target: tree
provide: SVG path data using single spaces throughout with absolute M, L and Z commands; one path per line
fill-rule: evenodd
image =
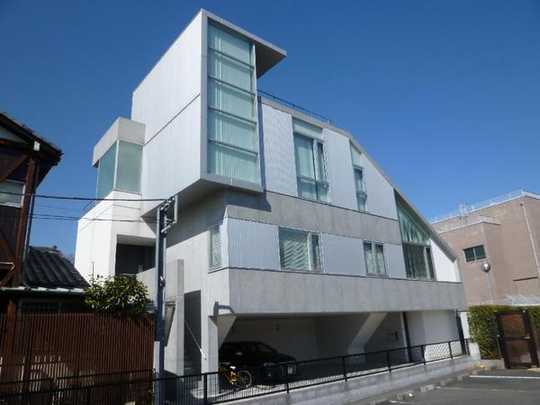
M 148 295 L 148 291 L 145 285 L 134 277 L 123 275 L 110 277 L 105 279 L 101 278 L 91 280 L 90 285 L 86 290 L 85 298 L 85 302 L 94 312 L 128 315 L 140 315 L 144 313 L 149 302 Z

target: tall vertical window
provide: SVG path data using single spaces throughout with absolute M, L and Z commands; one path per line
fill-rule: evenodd
M 219 225 L 218 225 L 211 228 L 209 232 L 210 241 L 209 242 L 210 253 L 209 256 L 209 265 L 211 269 L 219 268 L 222 264 L 221 251 L 221 240 L 220 229 Z
M 140 193 L 140 185 L 142 154 L 142 146 L 140 145 L 122 141 L 116 141 L 101 158 L 98 163 L 97 198 L 104 198 L 113 190 L 122 191 L 132 193 Z
M 363 168 L 361 164 L 360 152 L 356 148 L 351 145 L 351 152 L 353 167 L 354 178 L 356 195 L 357 205 L 357 209 L 360 211 L 366 211 L 367 196 L 364 178 L 364 172 Z
M 366 271 L 368 275 L 386 275 L 386 269 L 384 253 L 384 248 L 383 244 L 367 241 L 363 243 L 364 247 L 364 253 L 366 265 Z
M 260 183 L 259 164 L 259 144 L 257 132 L 256 113 L 254 51 L 251 43 L 240 37 L 210 24 L 208 30 L 208 172 L 222 176 L 255 183 Z
M 314 233 L 284 228 L 279 228 L 279 241 L 281 268 L 291 270 L 316 271 L 320 271 L 321 267 L 319 239 L 319 235 Z
M 295 156 L 297 175 L 297 183 L 298 193 L 300 197 L 320 201 L 327 202 L 329 186 L 327 179 L 327 173 L 323 142 L 316 138 L 320 135 L 321 129 L 304 122 L 297 120 L 293 121 L 294 136 Z
M 400 227 L 406 272 L 408 278 L 425 279 L 435 279 L 435 274 L 434 270 L 428 230 L 412 212 L 405 205 L 398 201 L 397 203 L 399 223 Z

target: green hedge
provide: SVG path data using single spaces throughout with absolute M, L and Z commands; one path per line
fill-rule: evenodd
M 470 307 L 468 315 L 470 333 L 472 338 L 479 346 L 482 359 L 498 359 L 501 357 L 498 349 L 497 336 L 498 333 L 496 319 L 496 313 L 503 311 L 508 311 L 525 309 L 529 310 L 532 323 L 538 328 L 540 328 L 540 307 L 517 307 L 501 305 L 481 305 Z

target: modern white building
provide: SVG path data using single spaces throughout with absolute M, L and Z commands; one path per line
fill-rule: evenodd
M 159 199 L 179 196 L 178 221 L 167 237 L 167 263 L 183 260 L 184 333 L 184 358 L 178 363 L 195 370 L 208 371 L 217 370 L 220 345 L 225 341 L 252 340 L 265 342 L 298 360 L 458 339 L 456 310 L 464 310 L 464 292 L 454 254 L 390 180 L 350 133 L 277 99 L 259 94 L 256 80 L 285 58 L 286 51 L 202 9 L 133 92 L 131 118 L 119 118 L 96 144 L 92 162 L 97 169 L 97 196 L 140 201 L 101 201 L 79 221 L 75 265 L 86 277 L 140 272 L 153 267 L 156 207 Z

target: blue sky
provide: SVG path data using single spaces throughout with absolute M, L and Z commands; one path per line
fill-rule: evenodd
M 289 56 L 261 79 L 258 87 L 329 117 L 354 135 L 407 196 L 428 217 L 443 214 L 460 204 L 478 201 L 519 188 L 540 192 L 540 0 L 434 1 L 266 1 L 78 1 L 0 0 L 0 107 L 61 147 L 65 154 L 60 166 L 54 169 L 39 189 L 41 193 L 93 196 L 95 191 L 95 172 L 90 163 L 92 147 L 117 116 L 130 116 L 131 92 L 201 6 L 287 50 Z M 76 223 L 35 220 L 32 231 L 32 244 L 59 245 L 67 254 L 75 251 Z M 37 212 L 80 216 L 84 204 L 40 201 Z

